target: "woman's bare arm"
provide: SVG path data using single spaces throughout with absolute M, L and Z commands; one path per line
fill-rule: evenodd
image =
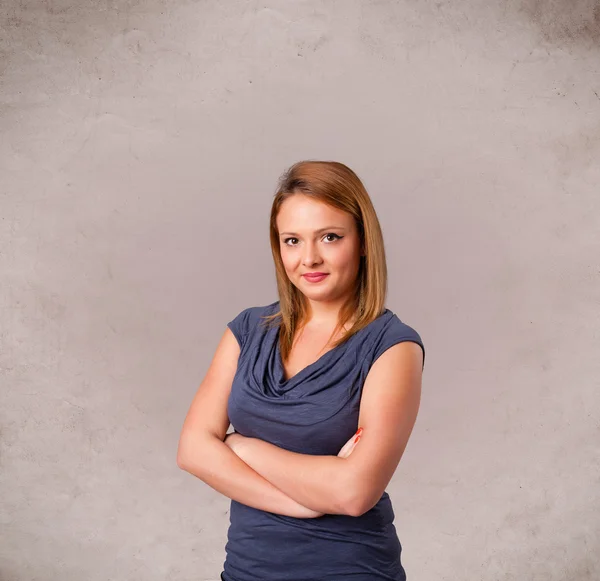
M 359 516 L 374 506 L 385 490 L 401 458 L 416 420 L 420 401 L 422 374 L 422 350 L 416 343 L 403 342 L 388 349 L 373 365 L 364 384 L 360 407 L 359 424 L 364 429 L 360 443 L 350 457 L 316 456 L 292 452 L 264 441 L 235 434 L 227 438 L 227 443 L 236 454 L 256 471 L 302 505 L 327 514 L 343 514 Z
M 218 346 L 210 366 L 192 402 L 183 425 L 177 452 L 177 463 L 180 468 L 195 476 L 217 491 L 232 499 L 251 507 L 282 515 L 300 518 L 314 518 L 324 514 L 305 507 L 288 496 L 242 461 L 224 442 L 229 423 L 227 412 L 227 403 L 236 369 L 240 348 L 232 332 L 227 328 Z

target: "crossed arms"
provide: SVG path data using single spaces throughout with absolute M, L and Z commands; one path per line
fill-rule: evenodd
M 235 434 L 226 435 L 229 425 L 227 403 L 239 355 L 239 345 L 230 330 L 226 329 L 207 372 L 192 402 L 182 428 L 177 454 L 177 463 L 180 468 L 192 474 L 225 496 L 252 507 L 279 514 L 301 518 L 313 518 L 326 514 L 362 515 L 377 503 L 392 477 L 404 451 L 416 420 L 420 402 L 422 370 L 422 349 L 414 342 L 402 342 L 386 350 L 371 367 L 363 387 L 359 415 L 359 424 L 363 429 L 359 445 L 350 440 L 338 456 L 319 456 L 291 452 L 264 441 Z

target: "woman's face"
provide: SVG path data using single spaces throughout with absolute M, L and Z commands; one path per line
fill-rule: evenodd
M 319 301 L 330 301 L 345 300 L 354 290 L 357 280 L 361 254 L 361 246 L 358 232 L 353 217 L 348 213 L 301 194 L 294 194 L 285 200 L 280 208 L 276 221 L 282 260 L 287 274 L 292 283 L 310 300 Z M 323 277 L 307 277 L 313 273 L 323 273 Z

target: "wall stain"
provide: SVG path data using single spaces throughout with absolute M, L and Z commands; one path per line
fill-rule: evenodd
M 600 0 L 508 0 L 506 7 L 516 9 L 517 13 L 526 17 L 536 25 L 545 41 L 551 44 L 567 48 L 573 45 L 583 45 L 589 48 L 596 47 L 600 48 Z
M 572 175 L 581 175 L 590 170 L 597 169 L 600 156 L 600 124 L 597 123 L 585 128 L 578 128 L 555 139 L 549 142 L 549 145 L 554 154 L 556 161 L 556 169 L 562 181 Z

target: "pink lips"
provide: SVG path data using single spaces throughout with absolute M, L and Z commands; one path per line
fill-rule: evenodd
M 327 274 L 329 273 L 308 273 L 310 274 L 306 274 L 302 275 L 310 282 L 314 282 L 313 283 L 319 282 L 326 278 Z

